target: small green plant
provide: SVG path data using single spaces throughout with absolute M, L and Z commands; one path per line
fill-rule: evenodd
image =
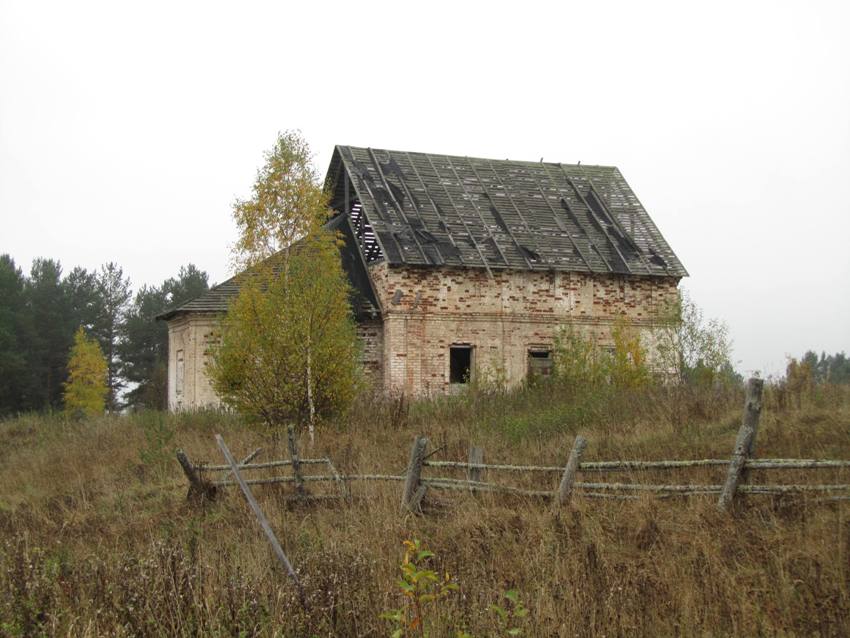
M 505 600 L 504 606 L 497 604 L 491 604 L 489 609 L 497 615 L 499 619 L 500 624 L 504 629 L 507 636 L 520 636 L 523 632 L 519 625 L 528 614 L 528 609 L 525 608 L 516 590 L 508 590 L 502 595 Z
M 633 389 L 646 386 L 650 383 L 651 379 L 650 371 L 647 360 L 647 353 L 642 343 L 640 333 L 621 321 L 616 321 L 612 331 L 612 338 L 614 346 L 609 362 L 610 368 L 610 382 L 617 387 Z
M 395 628 L 391 635 L 394 638 L 400 638 L 404 636 L 427 636 L 427 615 L 435 615 L 439 603 L 459 588 L 446 572 L 442 577 L 435 571 L 422 565 L 434 557 L 434 553 L 424 548 L 418 539 L 404 541 L 405 553 L 400 567 L 403 577 L 397 582 L 403 596 L 402 607 L 382 613 L 380 617 L 394 623 Z
M 497 363 L 489 366 L 482 366 L 476 370 L 476 374 L 470 379 L 470 390 L 481 395 L 488 395 L 503 394 L 508 390 L 507 376 L 507 372 L 504 365 Z

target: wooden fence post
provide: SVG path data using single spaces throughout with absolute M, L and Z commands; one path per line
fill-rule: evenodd
M 275 553 L 296 586 L 302 607 L 307 608 L 306 600 L 302 585 L 271 527 L 269 522 L 240 473 L 236 462 L 220 434 L 216 434 L 215 439 L 226 461 L 231 467 L 232 472 L 244 495 L 249 505 L 257 518 Z
M 580 435 L 577 435 L 565 468 L 562 477 L 559 487 L 557 499 L 560 506 L 566 505 L 571 501 L 572 489 L 580 463 L 580 459 L 587 445 L 586 439 Z
M 294 429 L 293 425 L 289 425 L 287 432 L 288 438 L 287 438 L 289 453 L 291 458 L 293 471 L 295 479 L 296 494 L 299 500 L 303 500 L 307 495 L 302 473 L 300 459 Z
M 423 436 L 416 436 L 410 452 L 410 456 L 402 498 L 401 507 L 403 511 L 411 511 L 417 513 L 421 513 L 421 503 L 424 497 L 427 487 L 420 484 L 421 472 L 425 456 L 428 443 L 428 439 Z
M 469 453 L 468 462 L 471 466 L 467 468 L 467 479 L 470 481 L 480 482 L 482 480 L 483 468 L 477 467 L 470 467 L 473 465 L 479 465 L 484 463 L 484 449 L 480 446 L 470 446 Z M 471 486 L 469 491 L 472 491 Z
M 212 500 L 215 498 L 217 489 L 215 486 L 201 478 L 196 469 L 182 449 L 176 449 L 176 456 L 179 463 L 190 484 L 189 491 L 186 497 L 190 500 L 197 500 L 202 501 L 207 499 Z
M 741 426 L 736 439 L 734 451 L 728 467 L 726 480 L 717 505 L 721 510 L 726 511 L 734 500 L 738 486 L 742 479 L 745 468 L 746 461 L 753 456 L 762 403 L 763 379 L 750 378 L 747 385 L 745 402 Z

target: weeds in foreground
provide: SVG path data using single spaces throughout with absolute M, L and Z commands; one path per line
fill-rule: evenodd
M 404 601 L 401 607 L 382 613 L 379 618 L 391 621 L 393 625 L 392 638 L 402 638 L 406 636 L 429 636 L 433 627 L 457 626 L 463 623 L 442 611 L 440 603 L 459 590 L 459 586 L 446 571 L 441 578 L 439 572 L 424 565 L 435 558 L 435 554 L 424 547 L 419 539 L 403 541 L 405 551 L 400 567 L 402 576 L 397 584 Z M 517 590 L 507 590 L 502 596 L 499 602 L 489 605 L 488 610 L 497 617 L 497 635 L 518 636 L 524 634 L 521 625 L 530 612 L 523 604 Z M 472 634 L 462 629 L 456 629 L 455 638 L 474 638 Z
M 495 613 L 498 617 L 506 635 L 511 636 L 519 636 L 523 634 L 521 626 L 524 620 L 528 615 L 529 611 L 523 604 L 520 598 L 519 593 L 515 590 L 507 590 L 503 596 L 503 601 L 501 605 L 496 603 L 490 605 L 490 610 Z
M 382 613 L 381 618 L 391 621 L 396 627 L 390 636 L 398 638 L 408 635 L 426 636 L 430 634 L 429 625 L 436 623 L 430 616 L 439 616 L 439 603 L 459 588 L 447 572 L 441 577 L 438 572 L 427 567 L 425 563 L 434 557 L 434 553 L 424 547 L 418 539 L 404 541 L 405 553 L 400 567 L 402 576 L 398 583 L 404 602 L 401 607 Z
M 142 427 L 145 441 L 145 445 L 140 451 L 140 460 L 144 466 L 154 469 L 157 473 L 161 471 L 164 465 L 170 462 L 173 452 L 176 430 L 162 412 L 148 411 L 138 414 L 136 419 Z
M 423 624 L 405 631 L 408 638 L 424 627 L 433 638 L 456 638 L 459 627 L 472 636 L 503 636 L 516 629 L 528 636 L 655 635 L 850 635 L 850 515 L 848 502 L 820 503 L 813 498 L 752 498 L 732 516 L 720 516 L 713 498 L 627 501 L 577 500 L 570 511 L 553 511 L 534 500 L 481 494 L 428 495 L 433 508 L 425 517 L 399 517 L 397 484 L 353 485 L 354 503 L 293 508 L 282 503 L 280 489 L 256 485 L 255 493 L 302 579 L 310 606 L 306 613 L 255 524 L 246 523 L 247 509 L 239 492 L 225 492 L 218 502 L 198 509 L 185 502 L 186 482 L 172 457 L 153 475 L 141 461 L 143 451 L 180 445 L 197 462 L 218 462 L 220 456 L 211 434 L 220 431 L 236 454 L 263 447 L 262 461 L 286 457 L 286 442 L 229 414 L 209 413 L 157 416 L 175 433 L 171 444 L 147 438 L 141 415 L 103 417 L 80 422 L 29 415 L 0 424 L 0 635 L 159 636 L 163 635 L 320 636 L 383 636 L 391 631 L 381 611 L 402 608 L 405 623 L 416 613 L 399 587 L 399 544 L 405 539 L 425 539 L 434 556 L 412 557 L 417 571 L 428 570 L 458 586 L 436 602 L 422 601 Z M 310 456 L 331 457 L 340 473 L 402 472 L 413 435 L 428 435 L 443 460 L 466 460 L 470 442 L 485 447 L 487 460 L 562 466 L 578 420 L 589 443 L 587 459 L 725 458 L 733 448 L 740 418 L 741 398 L 733 396 L 728 410 L 708 393 L 693 400 L 708 410 L 687 412 L 687 427 L 675 427 L 662 417 L 673 397 L 653 388 L 624 392 L 607 404 L 591 395 L 581 413 L 559 409 L 569 403 L 555 384 L 497 396 L 473 395 L 414 406 L 390 429 L 384 417 L 399 411 L 398 404 L 372 404 L 352 413 L 349 422 L 320 431 Z M 816 386 L 799 407 L 766 390 L 756 455 L 767 457 L 850 458 L 850 392 L 847 387 Z M 823 483 L 850 483 L 850 469 L 820 470 Z M 723 482 L 723 469 L 705 468 L 690 476 L 699 483 Z M 647 481 L 677 481 L 679 474 L 647 475 Z M 516 435 L 506 433 L 506 423 L 516 423 Z M 803 482 L 792 473 L 781 480 Z

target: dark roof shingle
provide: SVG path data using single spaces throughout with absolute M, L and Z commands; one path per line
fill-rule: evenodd
M 451 265 L 500 269 L 532 269 L 681 277 L 688 274 L 616 167 L 499 160 L 337 146 L 328 174 L 327 187 L 335 189 L 334 201 L 342 200 L 346 174 L 354 194 L 362 207 L 368 234 L 373 234 L 384 258 L 391 264 L 424 265 Z

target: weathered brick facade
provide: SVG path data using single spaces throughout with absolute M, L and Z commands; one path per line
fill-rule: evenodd
M 358 322 L 357 327 L 357 336 L 360 341 L 361 347 L 360 361 L 365 375 L 375 387 L 383 387 L 384 351 L 384 331 L 383 324 L 380 319 L 369 319 Z
M 382 334 L 370 328 L 365 350 L 372 352 L 383 347 L 383 367 L 376 377 L 387 392 L 426 395 L 444 393 L 449 389 L 449 348 L 454 344 L 472 346 L 473 374 L 492 373 L 501 375 L 510 386 L 521 382 L 527 375 L 529 350 L 550 348 L 559 330 L 568 323 L 604 345 L 611 343 L 611 329 L 618 317 L 640 330 L 646 342 L 651 343 L 653 323 L 676 299 L 678 278 L 636 277 L 558 272 L 524 271 L 496 271 L 491 279 L 484 269 L 392 267 L 382 263 L 371 267 L 370 271 L 384 311 Z
M 362 345 L 361 360 L 366 377 L 376 387 L 392 394 L 404 393 L 410 396 L 428 396 L 449 392 L 449 350 L 452 345 L 467 345 L 472 347 L 472 374 L 497 376 L 514 386 L 527 378 L 529 351 L 551 349 L 558 331 L 569 324 L 604 346 L 611 344 L 611 330 L 618 317 L 641 332 L 645 344 L 651 348 L 653 330 L 659 316 L 676 301 L 678 279 L 540 271 L 494 271 L 492 279 L 484 269 L 401 267 L 379 263 L 368 268 L 383 309 L 383 317 L 359 321 L 357 333 Z M 217 326 L 217 315 L 192 313 L 169 321 L 169 406 L 172 410 L 218 406 L 220 402 L 205 372 L 206 348 Z

